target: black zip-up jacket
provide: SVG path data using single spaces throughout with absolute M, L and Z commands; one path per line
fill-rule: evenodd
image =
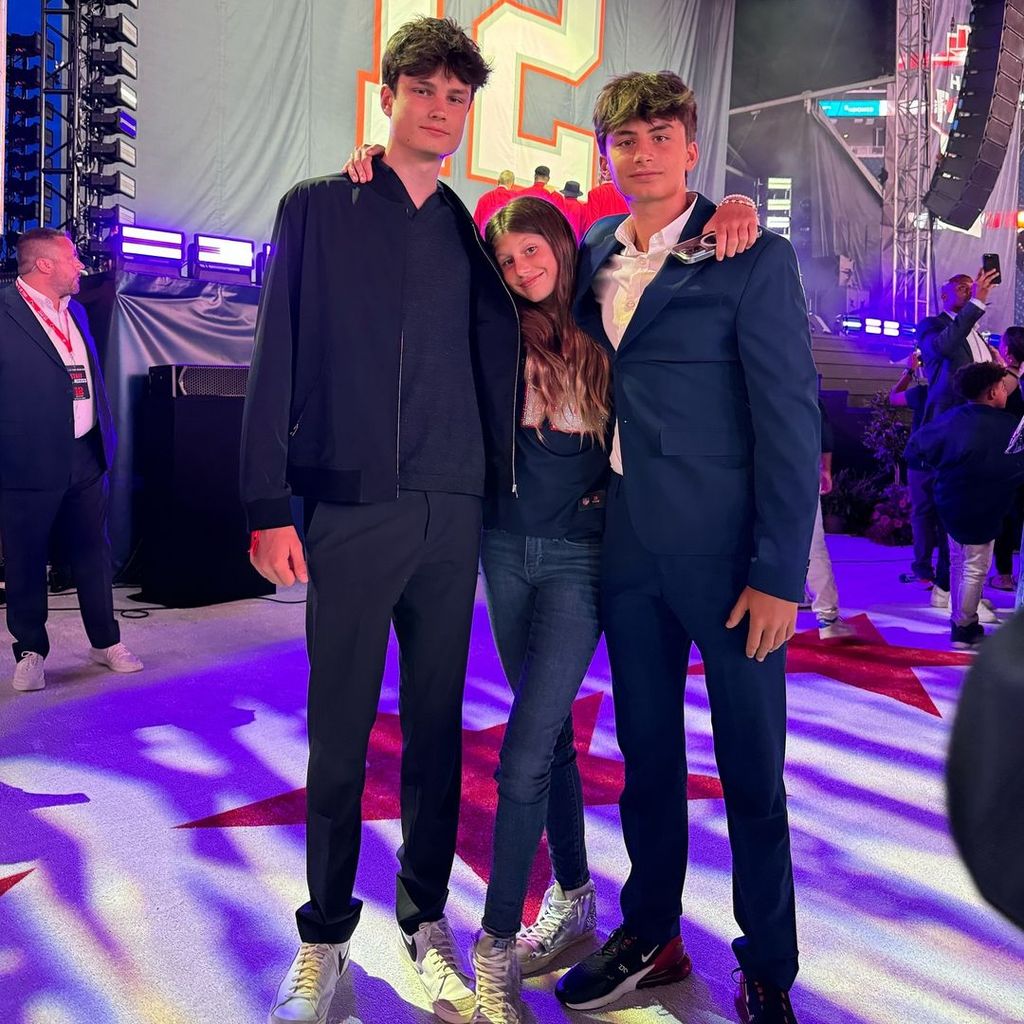
M 406 209 L 408 197 L 397 178 L 379 169 L 372 181 L 359 185 L 338 174 L 296 184 L 280 201 L 273 237 L 273 251 L 261 298 L 243 422 L 241 456 L 241 494 L 250 531 L 291 524 L 289 497 L 293 494 L 327 501 L 369 503 L 398 499 L 398 438 L 405 247 L 410 223 Z M 453 191 L 441 183 L 442 196 L 455 211 L 471 265 L 471 355 L 484 436 L 488 491 L 513 488 L 513 443 L 519 359 L 518 320 L 512 298 L 482 244 L 471 216 Z

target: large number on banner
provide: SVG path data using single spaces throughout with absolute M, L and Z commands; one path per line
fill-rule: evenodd
M 356 144 L 373 143 L 385 144 L 388 138 L 389 123 L 380 106 L 380 62 L 384 46 L 392 34 L 402 25 L 418 16 L 442 17 L 443 0 L 374 0 L 374 36 L 373 67 L 367 71 L 359 71 L 357 77 L 357 95 L 358 99 L 356 133 Z
M 486 87 L 477 96 L 470 116 L 468 178 L 495 182 L 501 169 L 512 169 L 518 181 L 532 183 L 534 166 L 550 165 L 554 181 L 577 180 L 587 188 L 591 181 L 597 148 L 590 129 L 551 118 L 543 127 L 544 134 L 532 134 L 527 127 L 539 128 L 534 117 L 530 126 L 524 125 L 528 72 L 539 73 L 576 86 L 602 62 L 605 0 L 561 0 L 557 14 L 548 16 L 509 0 L 500 0 L 473 22 L 474 36 L 495 71 Z

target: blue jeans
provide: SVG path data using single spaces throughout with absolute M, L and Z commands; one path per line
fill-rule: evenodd
M 514 695 L 497 771 L 498 795 L 492 865 L 483 918 L 484 930 L 499 937 L 513 937 L 519 930 L 531 866 L 546 826 L 554 876 L 565 891 L 580 887 L 589 880 L 584 837 L 583 802 L 573 734 L 571 707 L 599 640 L 598 593 L 601 541 L 580 542 L 520 536 L 498 530 L 487 530 L 482 539 L 482 562 L 492 631 L 502 665 Z

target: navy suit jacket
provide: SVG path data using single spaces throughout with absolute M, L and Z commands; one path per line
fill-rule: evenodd
M 918 325 L 917 334 L 924 369 L 929 383 L 928 394 L 922 421 L 926 423 L 964 401 L 955 389 L 954 378 L 958 369 L 975 361 L 967 337 L 985 311 L 974 302 L 968 301 L 955 317 L 945 312 L 926 318 Z
M 802 598 L 811 535 L 818 499 L 821 419 L 817 403 L 817 374 L 812 357 L 805 300 L 793 248 L 783 237 L 766 231 L 750 250 L 731 259 L 684 265 L 672 255 L 644 292 L 617 351 L 608 342 L 592 286 L 597 270 L 622 247 L 613 235 L 623 216 L 598 220 L 582 243 L 574 311 L 579 326 L 609 348 L 613 362 L 614 401 L 623 460 L 625 499 L 640 542 L 654 554 L 750 558 L 749 586 L 789 601 Z M 697 236 L 716 207 L 700 195 L 680 240 Z
M 0 291 L 0 488 L 38 490 L 65 488 L 70 481 L 74 435 L 73 395 L 69 375 L 52 342 L 15 286 Z M 115 434 L 98 358 L 83 307 L 73 300 L 68 307 L 88 350 L 97 417 L 107 470 L 113 463 Z

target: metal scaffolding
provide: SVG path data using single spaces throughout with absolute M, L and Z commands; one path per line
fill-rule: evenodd
M 110 260 L 106 238 L 122 214 L 131 214 L 120 207 L 104 206 L 104 198 L 115 194 L 134 198 L 134 179 L 122 172 L 109 173 L 112 165 L 135 166 L 135 147 L 122 138 L 110 143 L 109 137 L 135 138 L 135 120 L 119 107 L 134 109 L 138 97 L 122 78 L 137 76 L 136 59 L 125 52 L 137 44 L 137 28 L 123 16 L 110 16 L 109 8 L 119 3 L 137 7 L 135 0 L 40 0 L 37 57 L 9 55 L 8 66 L 22 71 L 23 84 L 8 90 L 15 109 L 9 112 L 9 122 L 25 136 L 25 148 L 34 155 L 34 166 L 8 184 L 8 192 L 30 181 L 32 191 L 19 206 L 5 210 L 4 245 L 8 264 L 13 256 L 13 240 L 25 229 L 39 224 L 69 233 L 87 264 L 98 270 Z M 124 44 L 113 49 L 107 43 Z
M 893 234 L 893 320 L 917 323 L 929 312 L 931 265 L 931 220 L 923 201 L 931 180 L 933 168 L 929 122 L 930 88 L 930 51 L 931 0 L 898 0 L 896 27 L 896 76 L 894 87 L 893 134 L 893 170 L 890 199 Z

